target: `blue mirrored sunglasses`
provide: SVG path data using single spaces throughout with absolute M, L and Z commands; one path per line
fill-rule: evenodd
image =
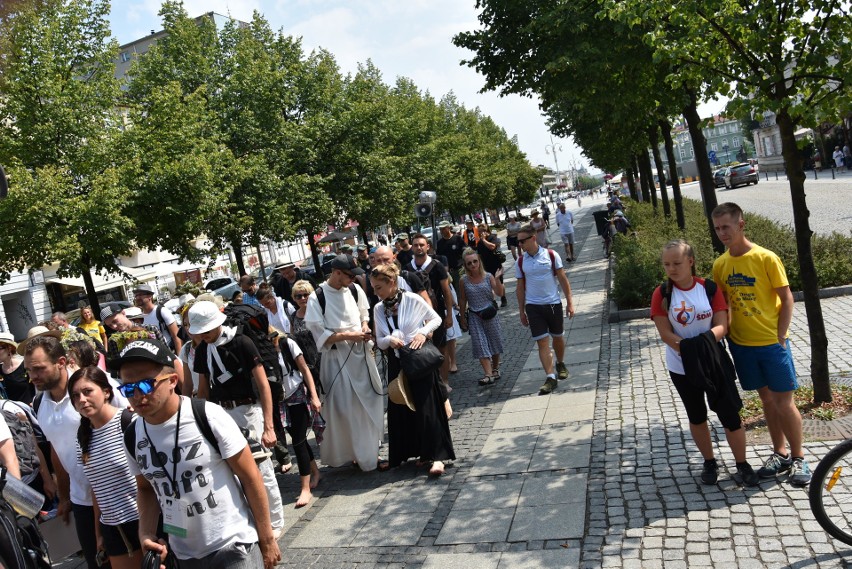
M 141 395 L 148 395 L 154 390 L 156 383 L 169 378 L 169 376 L 158 378 L 153 378 L 143 379 L 136 382 L 123 384 L 118 387 L 118 391 L 126 398 L 132 398 L 135 394 L 137 389 Z

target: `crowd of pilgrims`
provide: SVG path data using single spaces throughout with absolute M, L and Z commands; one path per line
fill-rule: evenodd
M 281 558 L 275 543 L 284 525 L 284 505 L 275 476 L 293 468 L 285 437 L 289 435 L 301 484 L 293 507 L 307 506 L 322 477 L 315 458 L 320 452 L 323 466 L 385 471 L 411 460 L 431 476 L 441 476 L 455 457 L 448 420 L 452 417 L 450 376 L 458 372 L 454 346 L 463 329 L 471 331 L 474 355 L 486 375 L 478 383 L 485 386 L 500 378 L 499 365 L 503 344 L 499 317 L 478 315 L 499 301 L 506 307 L 500 239 L 484 224 L 469 222 L 466 228 L 441 223 L 437 252 L 426 236 L 397 234 L 395 246 L 342 248 L 323 283 L 290 262 L 279 264 L 267 285 L 245 275 L 240 281 L 241 294 L 227 302 L 210 294 L 182 296 L 175 312 L 157 304 L 153 289 L 143 284 L 134 289 L 134 306 L 123 310 L 108 304 L 96 319 L 90 307 L 82 308 L 79 322 L 71 324 L 62 312 L 35 327 L 19 342 L 9 333 L 0 333 L 1 408 L 31 425 L 36 458 L 25 470 L 9 430 L 0 425 L 0 463 L 45 497 L 40 517 L 72 518 L 88 566 L 93 569 L 108 560 L 116 568 L 139 568 L 145 551 L 174 554 L 183 566 L 271 566 Z M 228 317 L 235 306 L 249 307 L 268 321 L 267 336 L 276 349 L 277 371 L 265 364 L 263 350 Z M 224 466 L 243 484 L 261 481 L 264 497 L 235 486 L 213 493 Z M 383 446 L 385 409 L 387 414 L 387 447 Z M 189 431 L 199 442 L 182 444 Z M 255 467 L 243 468 L 246 451 Z M 234 550 L 234 543 L 255 545 Z M 405 367 L 409 360 L 421 368 Z

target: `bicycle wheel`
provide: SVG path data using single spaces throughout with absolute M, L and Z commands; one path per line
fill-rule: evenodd
M 828 453 L 815 468 L 809 488 L 809 498 L 811 509 L 818 522 L 832 537 L 852 546 L 852 438 L 839 444 Z

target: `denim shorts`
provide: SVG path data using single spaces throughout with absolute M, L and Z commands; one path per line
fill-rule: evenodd
M 728 346 L 734 361 L 738 377 L 743 390 L 756 390 L 767 386 L 772 392 L 788 392 L 797 389 L 798 385 L 789 340 L 786 341 L 786 348 L 777 343 L 766 346 L 743 346 L 728 340 Z

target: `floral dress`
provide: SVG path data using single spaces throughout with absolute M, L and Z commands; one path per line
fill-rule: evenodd
M 475 313 L 484 309 L 493 301 L 493 293 L 490 279 L 490 275 L 486 274 L 484 279 L 478 283 L 472 283 L 466 275 L 462 280 L 469 311 L 467 320 L 471 338 L 472 349 L 475 359 L 487 358 L 503 353 L 503 344 L 502 331 L 499 315 L 489 320 L 484 320 Z

